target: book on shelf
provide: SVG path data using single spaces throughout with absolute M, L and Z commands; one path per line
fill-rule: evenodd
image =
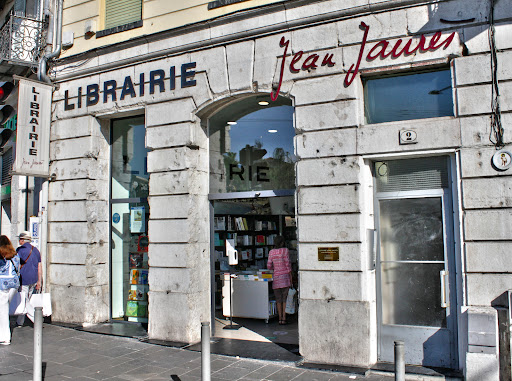
M 139 284 L 140 285 L 147 285 L 148 283 L 148 270 L 146 269 L 131 269 L 130 272 L 130 284 L 135 285 Z
M 226 230 L 225 217 L 214 217 L 214 231 L 223 230 L 221 231 Z
M 128 300 L 127 303 L 126 312 L 126 316 L 135 317 L 143 317 L 147 316 L 147 302 L 143 301 Z
M 147 290 L 145 286 L 137 285 L 131 285 L 129 290 L 128 291 L 128 300 L 142 301 L 147 300 Z
M 265 245 L 266 243 L 266 237 L 263 235 L 256 235 L 255 240 L 256 241 L 255 244 L 258 245 Z
M 224 240 L 222 239 L 221 238 L 219 233 L 214 233 L 214 246 L 223 246 L 224 244 Z
M 260 231 L 263 230 L 263 221 L 257 220 L 254 222 L 255 226 L 254 230 L 256 231 Z
M 264 248 L 256 248 L 255 258 L 257 259 L 261 259 L 264 258 L 264 254 L 265 254 Z
M 130 253 L 129 254 L 129 265 L 130 269 L 137 268 L 143 268 L 144 266 L 144 253 L 132 252 Z
M 285 216 L 285 226 L 288 227 L 295 227 L 296 225 L 296 221 L 294 217 L 289 216 Z

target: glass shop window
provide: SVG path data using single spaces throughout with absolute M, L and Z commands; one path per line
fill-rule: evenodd
M 111 193 L 111 288 L 112 296 L 111 314 L 113 320 L 120 320 L 144 323 L 148 321 L 148 235 L 149 207 L 147 200 L 149 192 L 149 175 L 147 171 L 147 150 L 145 146 L 145 125 L 144 116 L 113 120 L 111 131 Z
M 210 193 L 224 193 L 269 190 L 295 189 L 295 165 L 296 159 L 294 152 L 293 139 L 295 135 L 293 124 L 293 114 L 294 110 L 289 100 L 281 99 L 271 103 L 269 96 L 263 97 L 253 97 L 242 100 L 228 106 L 209 119 L 210 169 Z
M 452 82 L 450 70 L 441 70 L 443 71 L 427 72 L 371 79 L 367 79 L 364 83 L 365 116 L 367 124 L 448 116 L 453 116 Z

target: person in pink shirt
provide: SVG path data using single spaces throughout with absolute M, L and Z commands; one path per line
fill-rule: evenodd
M 274 241 L 274 249 L 270 250 L 268 259 L 267 268 L 274 270 L 273 275 L 273 287 L 279 318 L 279 324 L 282 325 L 287 324 L 286 319 L 286 311 L 285 311 L 288 292 L 292 284 L 292 278 L 290 261 L 289 256 L 289 251 L 285 246 L 285 239 L 281 236 L 277 236 Z

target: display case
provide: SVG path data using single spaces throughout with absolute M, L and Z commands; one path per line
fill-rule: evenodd
M 270 318 L 277 316 L 277 310 L 271 287 L 272 276 L 269 271 L 265 274 L 260 273 L 254 274 L 237 274 L 223 273 L 222 276 L 223 283 L 222 288 L 222 293 L 223 303 L 222 301 L 223 316 L 227 317 L 231 317 L 232 310 L 232 317 L 263 319 L 267 324 Z

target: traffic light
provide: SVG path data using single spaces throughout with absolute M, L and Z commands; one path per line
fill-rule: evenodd
M 4 146 L 6 145 L 13 133 L 13 130 L 6 128 L 2 128 L 4 129 L 0 129 L 0 153 L 2 149 L 3 151 Z
M 14 88 L 14 83 L 10 82 L 0 82 L 0 122 L 0 126 L 4 124 L 10 119 L 14 112 L 14 108 L 12 106 L 8 105 L 1 104 L 3 102 L 7 99 Z

